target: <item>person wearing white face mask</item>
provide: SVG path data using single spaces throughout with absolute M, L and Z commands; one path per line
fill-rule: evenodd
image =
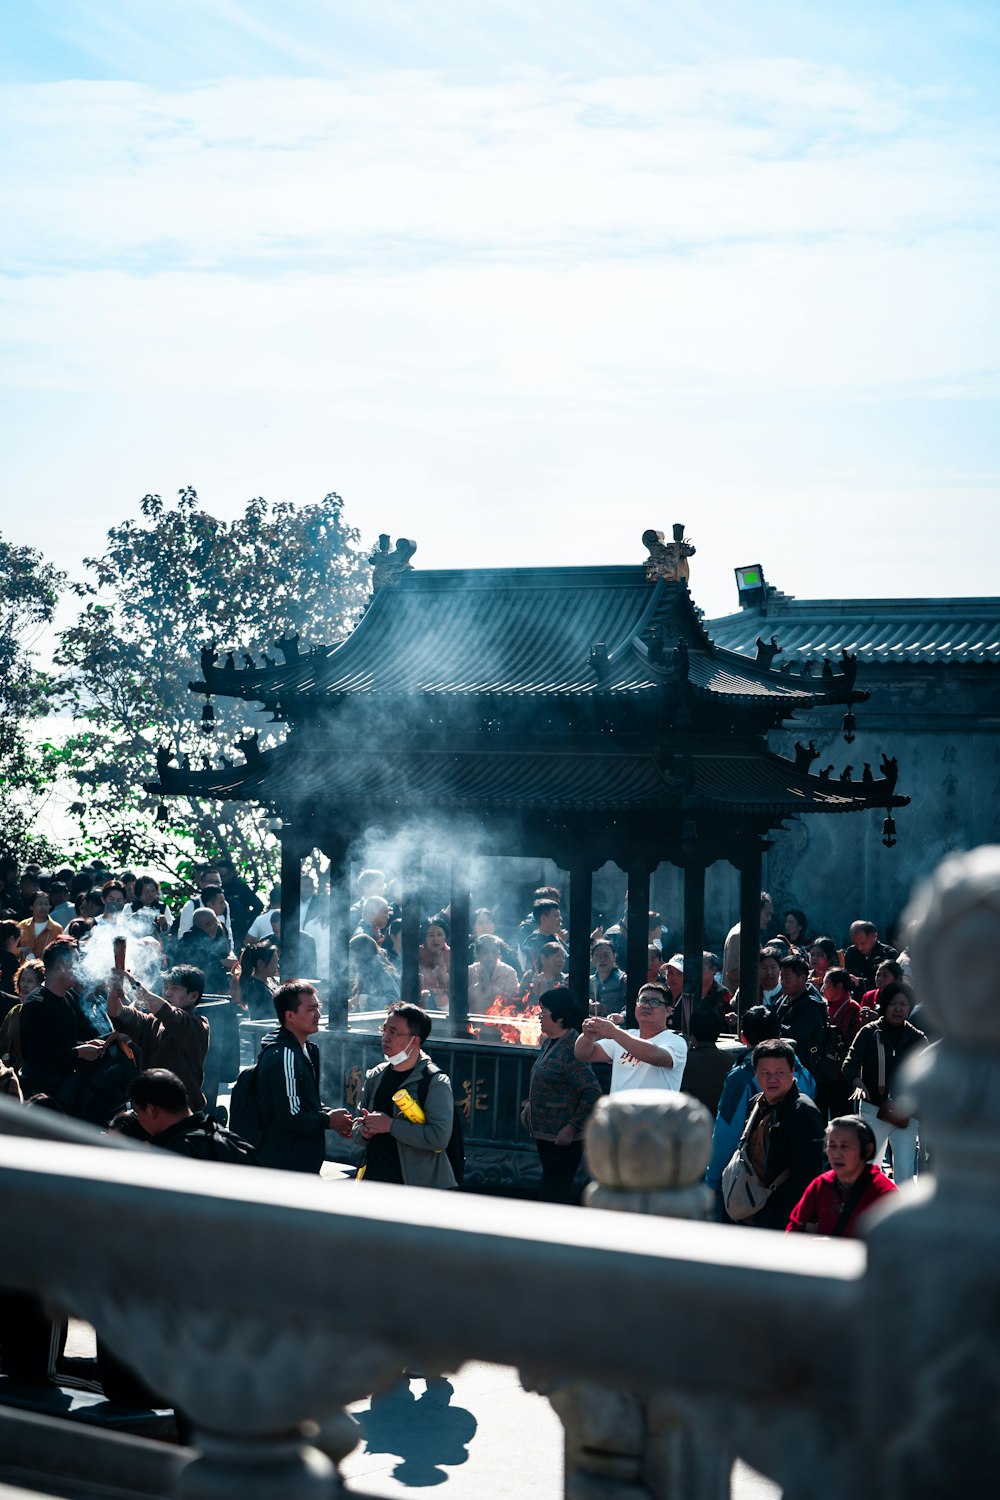
M 436 1068 L 421 1046 L 431 1031 L 431 1018 L 416 1005 L 398 1002 L 389 1007 L 382 1030 L 382 1049 L 386 1060 L 367 1072 L 360 1102 L 360 1117 L 355 1120 L 352 1132 L 354 1140 L 365 1148 L 363 1180 L 449 1189 L 459 1186 L 447 1151 L 454 1128 L 454 1098 L 449 1077 Z

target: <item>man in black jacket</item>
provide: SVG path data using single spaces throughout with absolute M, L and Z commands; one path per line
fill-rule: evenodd
M 280 1030 L 263 1043 L 258 1063 L 257 1106 L 263 1132 L 259 1151 L 261 1166 L 318 1174 L 325 1156 L 325 1130 L 332 1129 L 349 1138 L 353 1119 L 347 1109 L 332 1109 L 321 1104 L 319 1086 L 319 1050 L 307 1039 L 319 1029 L 322 1011 L 315 987 L 303 980 L 289 980 L 276 991 L 274 1003 Z
M 879 965 L 887 959 L 897 959 L 897 950 L 879 941 L 877 928 L 871 921 L 860 919 L 852 922 L 850 929 L 851 944 L 845 949 L 844 966 L 856 981 L 856 998 L 860 999 L 863 992 L 875 988 L 875 976 Z
M 761 1092 L 751 1103 L 750 1131 L 746 1146 L 747 1155 L 760 1180 L 773 1191 L 758 1213 L 742 1222 L 757 1227 L 784 1231 L 792 1211 L 810 1183 L 823 1171 L 823 1118 L 813 1101 L 799 1091 L 794 1079 L 795 1050 L 787 1039 L 775 1039 L 758 1043 L 752 1055 L 755 1079 Z
M 808 981 L 808 962 L 798 954 L 790 954 L 781 960 L 780 969 L 782 992 L 776 1007 L 782 1035 L 791 1039 L 800 1061 L 819 1082 L 821 1072 L 819 1058 L 828 1014 L 825 1002 Z
M 191 1111 L 185 1086 L 177 1074 L 163 1068 L 146 1070 L 137 1077 L 129 1088 L 129 1101 L 136 1119 L 145 1136 L 153 1145 L 191 1159 L 241 1165 L 259 1165 L 254 1149 L 201 1111 Z
M 60 937 L 51 943 L 43 954 L 45 981 L 43 987 L 24 1004 L 20 1013 L 21 1085 L 25 1099 L 42 1092 L 53 1097 L 72 1113 L 76 1112 L 77 1097 L 76 1084 L 80 1062 L 97 1060 L 101 1047 L 93 1045 L 95 1030 L 83 1017 L 70 998 L 74 988 L 74 965 L 78 956 L 78 945 L 73 938 Z

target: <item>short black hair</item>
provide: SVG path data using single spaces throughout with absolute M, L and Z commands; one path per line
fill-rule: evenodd
M 418 1006 L 404 1001 L 397 1001 L 390 1004 L 387 1010 L 387 1015 L 396 1015 L 403 1019 L 410 1028 L 411 1033 L 420 1037 L 421 1042 L 426 1041 L 432 1029 L 432 1024 L 430 1016 Z
M 914 995 L 905 983 L 893 980 L 878 992 L 877 1007 L 880 1012 L 884 1012 L 890 1001 L 901 994 L 906 1000 L 911 1011 L 914 1006 Z
M 794 1075 L 796 1059 L 796 1053 L 791 1041 L 780 1037 L 776 1037 L 762 1041 L 754 1047 L 752 1055 L 752 1066 L 755 1071 L 760 1061 L 767 1059 L 785 1059 Z
M 544 899 L 535 901 L 532 910 L 532 917 L 537 925 L 542 917 L 550 914 L 553 912 L 561 912 L 561 906 L 558 900 Z
M 68 936 L 60 936 L 55 939 L 43 950 L 42 960 L 47 976 L 61 966 L 66 965 L 72 965 L 79 951 L 76 939 Z
M 176 1074 L 166 1069 L 149 1069 L 139 1074 L 129 1087 L 128 1098 L 133 1107 L 143 1108 L 153 1106 L 171 1113 L 182 1114 L 190 1110 L 190 1102 L 184 1084 Z
M 780 1035 L 780 1022 L 772 1010 L 763 1005 L 755 1005 L 742 1013 L 742 1033 L 750 1047 L 754 1048 L 760 1043 Z
M 852 996 L 854 984 L 853 977 L 845 968 L 837 966 L 828 969 L 824 977 L 824 984 L 829 983 L 845 990 Z
M 273 1000 L 279 1025 L 284 1027 L 286 1014 L 299 1008 L 304 996 L 315 993 L 315 985 L 307 980 L 299 979 L 291 979 L 282 984 L 274 994 Z
M 198 993 L 199 999 L 204 995 L 205 987 L 205 976 L 201 969 L 193 965 L 182 964 L 172 967 L 164 977 L 166 981 L 177 984 L 188 991 Z
M 533 901 L 535 905 L 541 900 L 550 899 L 558 906 L 561 901 L 561 892 L 557 887 L 550 885 L 536 888 L 533 894 Z
M 221 885 L 204 885 L 200 891 L 200 895 L 203 902 L 216 899 L 219 897 L 224 897 L 224 892 Z
M 715 1043 L 721 1034 L 723 1025 L 722 1020 L 714 1006 L 704 1005 L 696 1005 L 692 1011 L 690 1019 L 690 1034 L 697 1042 Z
M 809 970 L 809 966 L 807 960 L 800 954 L 792 952 L 783 956 L 779 962 L 781 969 L 791 969 L 800 974 L 808 974 Z
M 540 1007 L 548 1011 L 553 1020 L 571 1030 L 579 1030 L 586 1014 L 586 1008 L 574 993 L 566 986 L 558 986 L 547 992 L 540 1000 Z

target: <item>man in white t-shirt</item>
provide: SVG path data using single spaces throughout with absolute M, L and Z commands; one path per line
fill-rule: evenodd
M 676 1091 L 680 1089 L 688 1048 L 685 1037 L 666 1028 L 675 1003 L 668 989 L 659 983 L 649 983 L 640 988 L 636 1003 L 637 1030 L 624 1030 L 606 1017 L 590 1016 L 583 1023 L 582 1032 L 575 1045 L 575 1057 L 582 1062 L 610 1062 L 612 1066 L 611 1093 L 630 1089 L 657 1088 Z

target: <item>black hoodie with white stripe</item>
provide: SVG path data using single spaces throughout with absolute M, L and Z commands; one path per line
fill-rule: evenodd
M 263 1128 L 259 1157 L 262 1166 L 311 1173 L 319 1173 L 325 1154 L 326 1112 L 320 1101 L 319 1083 L 320 1065 L 318 1048 L 312 1042 L 302 1046 L 289 1031 L 282 1029 L 263 1041 L 258 1062 L 257 1100 Z

